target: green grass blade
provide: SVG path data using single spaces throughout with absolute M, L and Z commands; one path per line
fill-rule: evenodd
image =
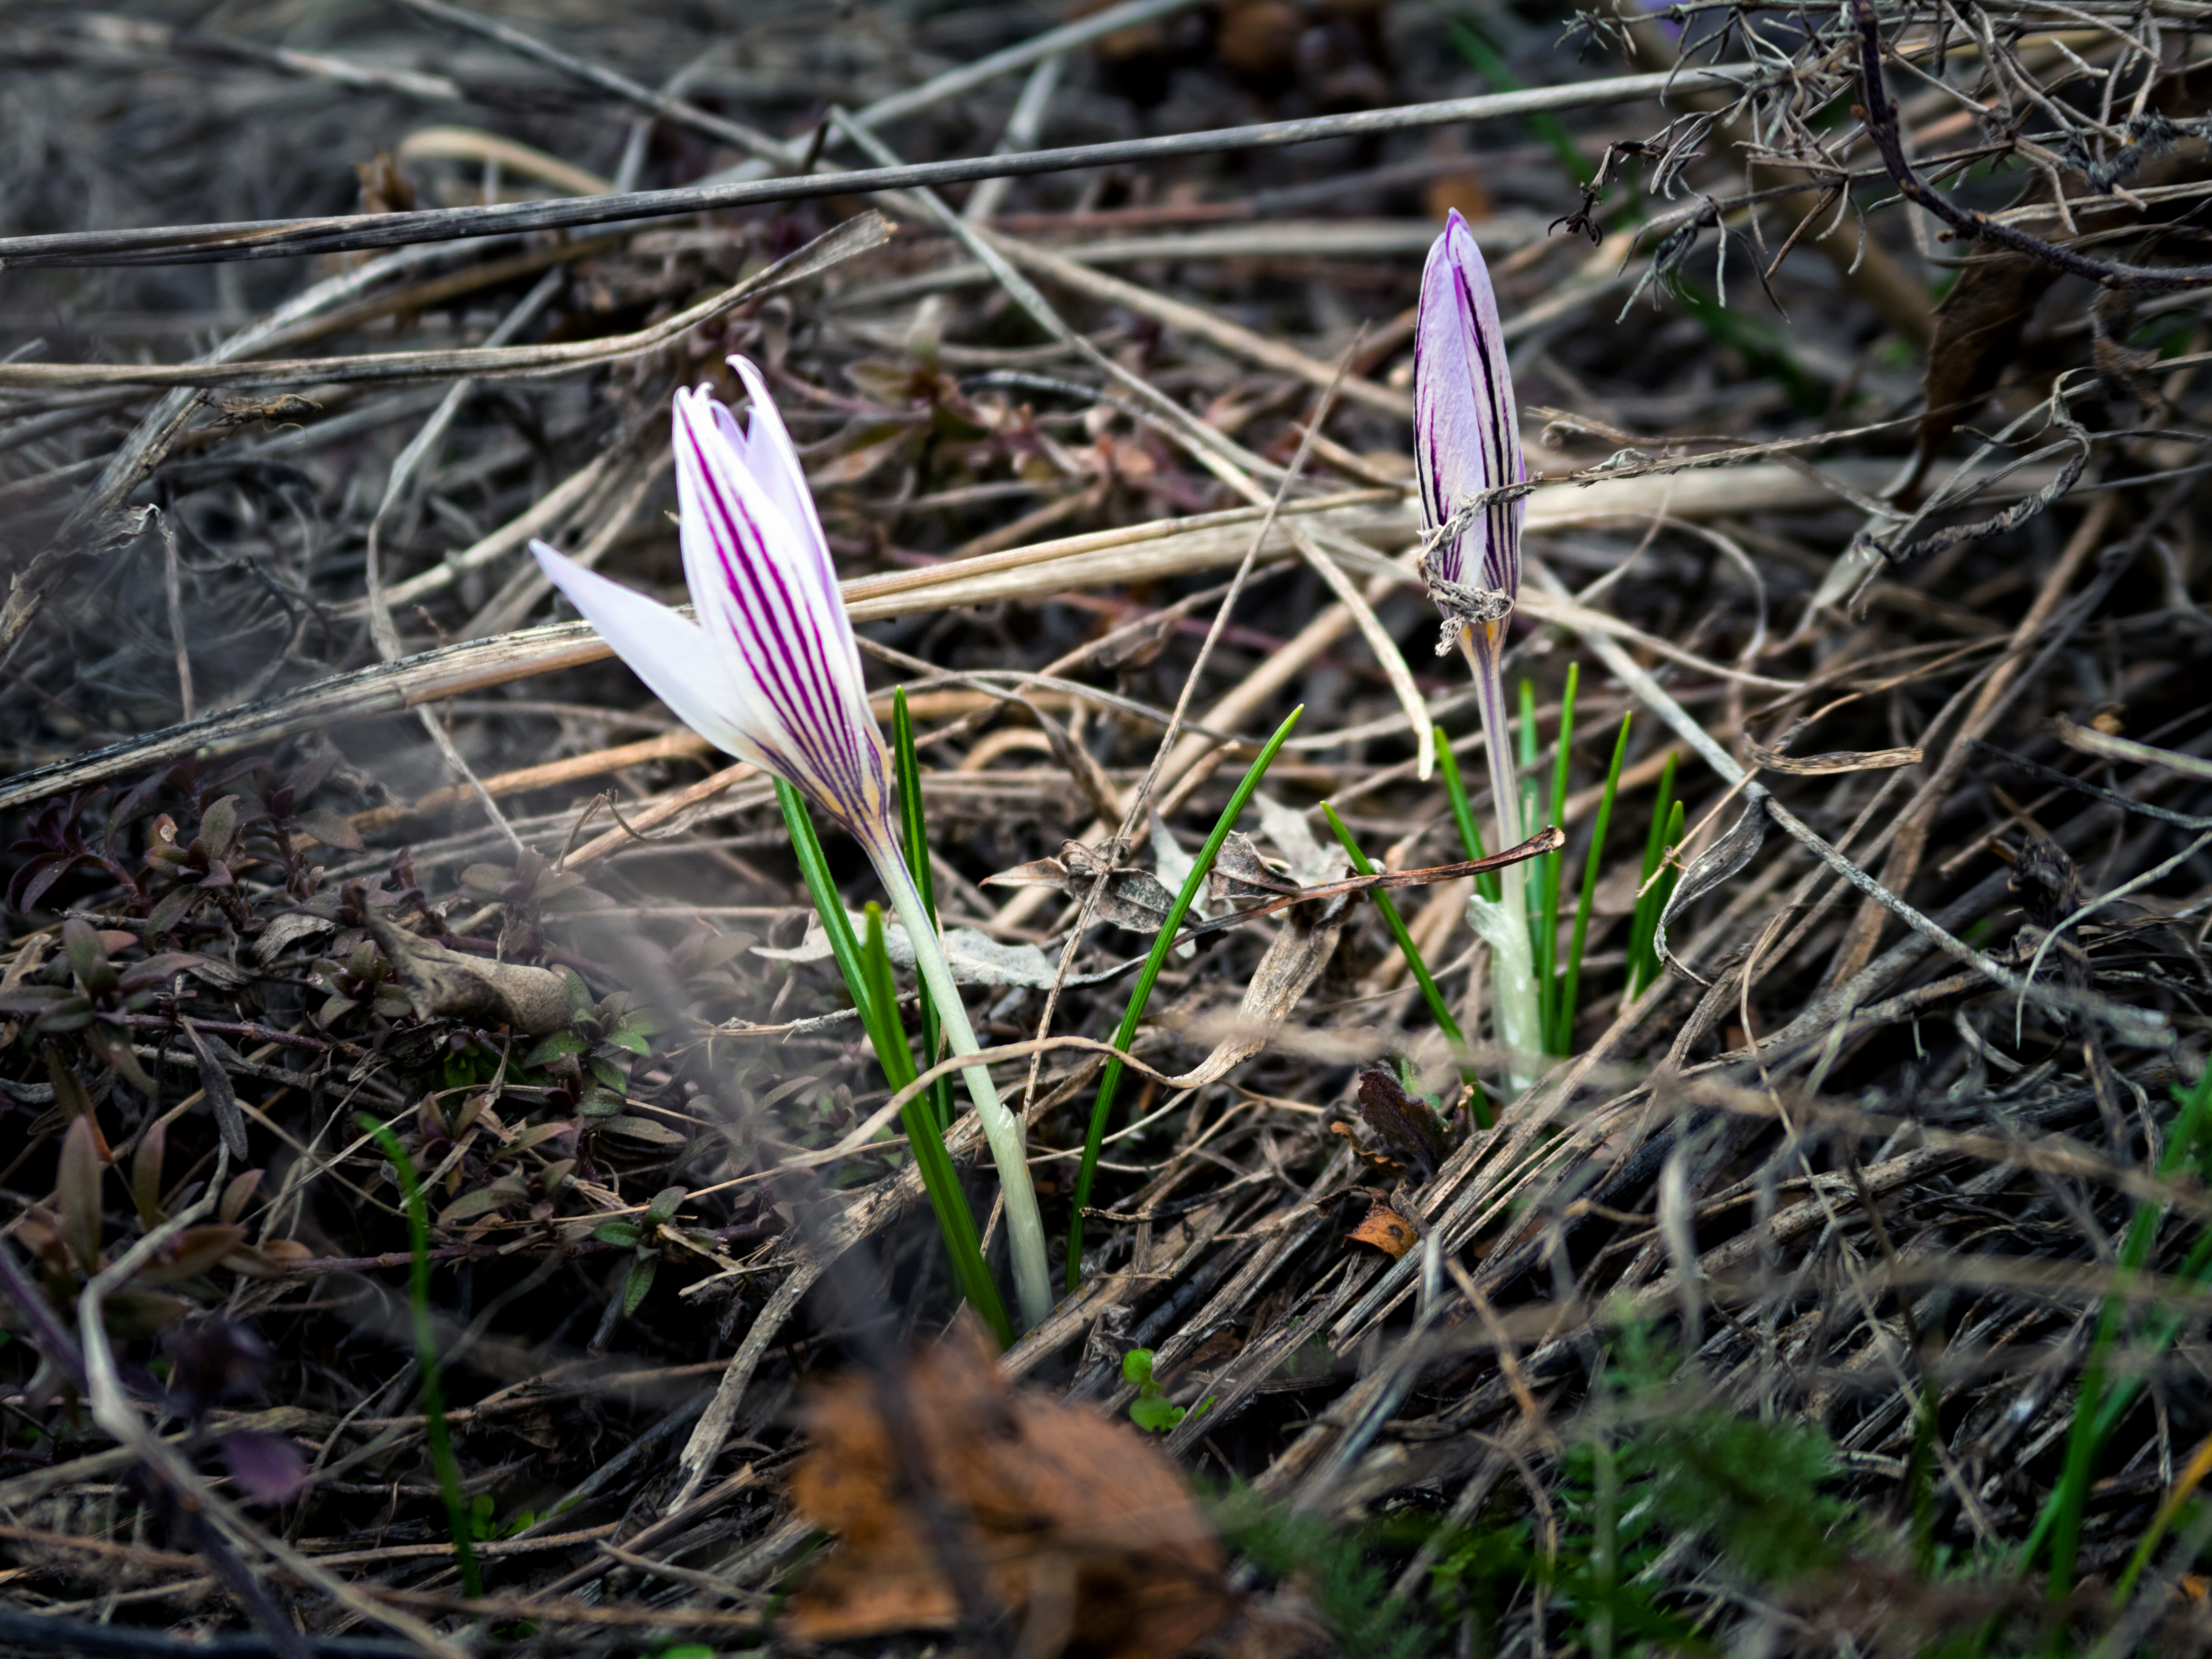
M 893 692 L 893 751 L 906 860 L 932 923 L 939 921 L 926 827 L 919 761 L 903 687 Z M 943 1056 L 937 1012 L 925 988 L 920 999 L 924 1054 L 932 1064 Z M 941 1132 L 949 1129 L 952 1118 L 952 1079 L 948 1074 L 933 1083 L 927 1095 Z
M 1478 860 L 1487 855 L 1462 774 L 1442 726 L 1433 727 L 1436 751 L 1453 814 L 1468 860 Z M 1477 891 L 1489 902 L 1498 902 L 1500 896 L 1498 877 L 1493 873 L 1475 878 Z
M 2040 1516 L 2030 1552 L 2046 1531 L 2050 1538 L 2051 1569 L 2046 1588 L 2053 1601 L 2069 1600 L 2073 1590 L 2081 1525 L 2101 1437 L 2098 1433 L 2105 1393 L 2105 1384 L 2125 1308 L 2125 1299 L 2117 1295 L 2106 1297 L 2084 1368 L 2061 1477 L 2046 1507 L 2047 1528 Z M 2183 1165 L 2203 1135 L 2206 1114 L 2212 1107 L 2212 1067 L 2209 1067 L 2185 1100 L 2156 1167 L 2160 1178 L 2170 1176 Z M 2164 1208 L 2145 1202 L 2137 1204 L 2118 1262 L 2123 1273 L 2139 1273 L 2149 1261 Z
M 1443 993 L 1433 978 L 1389 892 L 1378 888 L 1369 893 L 1398 946 L 1437 1023 L 1460 1058 L 1468 1080 L 1474 1082 L 1473 1071 L 1466 1069 L 1464 1036 Z M 1328 803 L 1321 805 L 1328 824 L 1346 852 L 1356 873 L 1364 876 L 1375 873 L 1375 867 Z M 1478 1127 L 1489 1129 L 1492 1121 L 1486 1097 L 1478 1085 L 1469 1106 Z
M 1564 851 L 1555 850 L 1544 855 L 1540 865 L 1541 894 L 1540 932 L 1534 959 L 1538 969 L 1542 1030 L 1548 1037 L 1556 1030 L 1561 988 L 1558 977 L 1558 937 Z M 1541 822 L 1564 828 L 1575 705 L 1578 685 L 1578 664 L 1570 664 L 1564 691 L 1552 783 L 1549 816 Z M 1552 1052 L 1565 1053 L 1555 1042 Z
M 902 1109 L 902 1121 L 941 1232 L 956 1282 L 963 1296 L 992 1328 L 1002 1347 L 1011 1346 L 1014 1334 L 995 1282 L 982 1255 L 973 1213 L 944 1143 L 926 1093 Z M 885 942 L 884 917 L 881 907 L 872 902 L 866 907 L 866 934 L 860 951 L 872 1004 L 886 1015 L 890 1024 L 878 1044 L 886 1077 L 894 1091 L 911 1083 L 917 1073 L 897 1018 L 897 995 Z
M 802 798 L 787 784 L 778 780 L 775 787 L 804 880 L 823 924 L 832 951 L 890 1088 L 896 1091 L 918 1075 L 897 1011 L 896 988 L 880 938 L 880 908 L 868 906 L 874 960 L 854 936 Z M 982 1255 L 973 1213 L 942 1139 L 934 1109 L 925 1094 L 902 1109 L 902 1121 L 944 1243 L 957 1286 L 1006 1346 L 1012 1344 L 1012 1329 L 998 1289 Z
M 1653 903 L 1658 888 L 1652 879 L 1661 869 L 1672 812 L 1677 757 L 1671 753 L 1663 765 L 1654 805 L 1639 880 L 1638 896 L 1632 921 L 1627 952 L 1627 995 L 1632 1000 L 1649 983 L 1645 965 L 1658 913 Z
M 790 834 L 800 874 L 823 926 L 835 962 L 872 1040 L 878 1033 L 859 946 L 841 896 L 830 873 L 821 844 L 801 797 L 791 785 L 779 779 L 775 781 L 775 795 Z
M 1594 821 L 1592 837 L 1586 860 L 1574 921 L 1553 1038 L 1555 1054 L 1571 1054 L 1587 935 L 1613 805 L 1629 741 L 1631 720 L 1625 713 Z
M 1679 799 L 1671 805 L 1662 840 L 1661 866 L 1651 893 L 1644 937 L 1644 985 L 1656 981 L 1661 969 L 1656 942 L 1659 925 L 1680 880 L 1681 871 L 1671 860 L 1684 836 L 1685 805 Z
M 1113 1043 L 1126 1052 L 1181 927 L 1220 849 L 1274 757 L 1304 713 L 1302 704 L 1292 711 L 1261 750 L 1234 791 L 1161 926 L 1131 995 Z M 1066 1266 L 1066 1288 L 1072 1294 L 1079 1284 L 1084 1209 L 1089 1202 L 1101 1146 L 1123 1067 L 1119 1058 L 1107 1060 L 1090 1119 L 1074 1189 Z
M 482 1596 L 483 1588 L 442 1397 L 440 1358 L 430 1308 L 429 1231 L 425 1201 L 411 1161 L 392 1128 L 365 1112 L 356 1119 L 392 1164 L 403 1192 L 410 1242 L 409 1300 L 424 1409 L 426 1438 L 441 1495 L 465 1592 L 471 1599 Z

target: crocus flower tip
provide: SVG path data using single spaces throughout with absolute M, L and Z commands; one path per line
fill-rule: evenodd
M 868 702 L 859 653 L 825 538 L 793 447 L 754 364 L 738 356 L 730 360 L 750 398 L 745 425 L 704 386 L 678 391 L 672 401 L 672 430 L 679 502 L 679 538 L 696 622 L 601 576 L 539 542 L 532 549 L 548 575 L 672 712 L 718 747 L 787 780 L 863 842 L 890 842 L 888 756 Z
M 1425 534 L 1423 574 L 1444 620 L 1440 654 L 1471 629 L 1495 644 L 1518 596 L 1522 503 L 1496 492 L 1526 480 L 1516 399 L 1496 298 L 1478 246 L 1464 219 L 1453 209 L 1429 254 L 1423 276 L 1416 331 L 1415 455 Z

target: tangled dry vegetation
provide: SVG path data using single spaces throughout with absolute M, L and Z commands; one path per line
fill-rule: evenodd
M 1571 18 L 1495 0 L 1150 0 L 1068 36 L 1047 5 L 447 6 L 433 0 L 143 0 L 107 14 L 28 0 L 0 16 L 0 491 L 6 935 L 0 963 L 0 1645 L 28 1651 L 704 1653 L 826 1640 L 842 1651 L 1364 1653 L 2205 1651 L 2207 1159 L 2203 1070 L 2212 767 L 2201 562 L 2207 11 L 2193 0 L 1857 0 L 1838 10 L 1728 0 Z M 1304 708 L 1200 908 L 1222 924 L 1167 961 L 1108 1129 L 1073 1295 L 1005 1354 L 963 1322 L 885 1085 L 809 905 L 768 781 L 678 726 L 556 601 L 523 546 L 537 534 L 635 587 L 679 589 L 666 410 L 735 351 L 762 362 L 808 467 L 877 686 L 912 711 L 937 899 L 979 1028 L 1028 1127 L 1048 1225 L 1062 1229 L 1102 1064 L 1151 933 L 1261 738 Z M 1464 880 L 1396 894 L 1435 1005 L 1365 895 L 1234 913 L 1344 874 L 1322 801 L 1379 866 L 1419 871 L 1464 856 L 1429 726 L 1470 782 L 1486 775 L 1469 690 L 1413 572 L 1409 353 L 1419 260 L 1448 207 L 1472 221 L 1500 289 L 1536 484 L 1514 655 L 1525 775 L 1566 836 L 1547 1068 L 1524 1091 L 1497 1063 Z M 949 167 L 856 185 L 810 174 L 1118 143 L 1085 166 Z M 988 1233 L 994 1188 L 966 1116 L 946 1137 Z M 1314 117 L 1302 143 L 1179 137 Z M 850 902 L 877 896 L 854 850 L 829 838 Z M 1467 1088 L 1435 1007 L 1471 1038 Z

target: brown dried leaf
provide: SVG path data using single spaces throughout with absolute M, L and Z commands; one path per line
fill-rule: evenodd
M 392 155 L 379 146 L 369 161 L 356 164 L 355 169 L 360 182 L 360 212 L 367 214 L 411 211 L 416 204 L 413 184 L 402 174 Z
M 1349 909 L 1341 900 L 1295 906 L 1285 913 L 1285 922 L 1255 968 L 1238 1005 L 1233 1034 L 1222 1039 L 1198 1067 L 1171 1080 L 1174 1088 L 1197 1088 L 1214 1081 L 1266 1047 L 1274 1030 L 1284 1022 L 1325 969 L 1336 947 Z
M 361 907 L 378 945 L 405 981 L 411 1002 L 420 1018 L 447 1016 L 508 1024 L 523 1036 L 544 1036 L 569 1024 L 572 1012 L 565 980 L 548 969 L 470 957 L 418 937 L 396 926 L 385 914 L 365 904 Z
M 157 1118 L 141 1138 L 133 1158 L 131 1181 L 134 1202 L 142 1225 L 149 1231 L 164 1218 L 160 1202 L 166 1146 L 166 1125 Z
M 246 1228 L 234 1224 L 214 1224 L 187 1229 L 173 1242 L 162 1260 L 140 1272 L 132 1282 L 142 1286 L 172 1284 L 198 1277 L 218 1266 L 246 1241 Z
M 1403 1257 L 1418 1243 L 1418 1236 L 1411 1224 L 1385 1201 L 1376 1200 L 1364 1218 L 1346 1236 L 1349 1242 L 1369 1245 L 1382 1250 L 1394 1261 Z
M 903 1459 L 893 1444 L 876 1378 L 850 1374 L 817 1391 L 803 1414 L 812 1443 L 793 1473 L 792 1498 L 808 1521 L 841 1534 L 843 1547 L 813 1568 L 791 1602 L 784 1632 L 799 1641 L 838 1640 L 956 1624 L 960 1609 L 940 1562 L 946 1540 L 908 1496 L 908 1467 L 926 1474 L 940 1527 L 950 1517 L 957 1547 L 969 1547 L 986 1593 L 1023 1621 L 1024 1652 L 1049 1658 L 1075 1644 L 1102 1659 L 1150 1659 L 1185 1651 L 1215 1629 L 1233 1609 L 1219 1545 L 1170 1461 L 1133 1429 L 1078 1406 L 1011 1389 L 977 1329 L 966 1325 L 906 1364 L 896 1382 L 914 1438 Z
M 1425 1102 L 1411 1097 L 1389 1069 L 1378 1066 L 1362 1071 L 1357 1079 L 1359 1113 L 1389 1152 L 1413 1170 L 1418 1181 L 1425 1182 L 1434 1176 L 1449 1153 L 1449 1141 L 1443 1125 Z
M 2061 274 L 2054 267 L 2027 253 L 1979 250 L 1980 258 L 1960 273 L 1960 280 L 1937 306 L 1923 379 L 1923 412 L 1917 430 L 1919 456 L 1911 489 L 1915 489 L 1937 449 L 1964 420 L 1969 419 L 1996 385 L 2006 366 L 2016 359 L 2023 332 L 2037 305 Z M 2049 199 L 2049 182 L 2039 174 L 2015 199 L 2014 207 Z

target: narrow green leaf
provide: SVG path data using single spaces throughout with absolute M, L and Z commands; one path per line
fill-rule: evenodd
M 1560 988 L 1558 980 L 1558 935 L 1564 851 L 1557 849 L 1544 855 L 1540 865 L 1541 896 L 1540 931 L 1534 958 L 1537 966 L 1541 1013 L 1540 1028 L 1549 1037 L 1557 1028 Z M 1578 664 L 1570 664 L 1563 696 L 1547 823 L 1563 826 L 1569 772 L 1574 711 L 1578 686 Z M 1554 1040 L 1553 1053 L 1564 1053 Z
M 418 1370 L 422 1382 L 426 1436 L 447 1519 L 465 1591 L 472 1599 L 483 1595 L 481 1575 L 472 1546 L 468 1508 L 462 1500 L 460 1479 L 445 1411 L 440 1373 L 441 1364 L 430 1304 L 429 1226 L 423 1194 L 410 1158 L 391 1127 L 365 1112 L 356 1120 L 392 1165 L 401 1187 L 409 1224 L 411 1255 L 409 1292 Z
M 1449 740 L 1441 726 L 1434 728 L 1435 747 L 1454 817 L 1468 860 L 1476 861 L 1486 856 L 1482 837 L 1472 809 L 1470 799 Z M 1499 878 L 1494 872 L 1475 878 L 1477 891 L 1486 900 L 1497 903 L 1500 899 Z
M 1399 947 L 1438 1026 L 1462 1059 L 1466 1080 L 1474 1083 L 1474 1073 L 1464 1066 L 1465 1039 L 1444 996 L 1422 957 L 1389 893 L 1378 888 L 1368 893 Z M 1354 872 L 1362 876 L 1374 874 L 1375 867 L 1328 802 L 1321 807 L 1329 825 L 1350 859 Z M 1486 1097 L 1478 1085 L 1469 1106 L 1479 1127 L 1490 1128 L 1492 1121 Z
M 1237 787 L 1161 926 L 1133 992 L 1113 1043 L 1117 1049 L 1127 1050 L 1179 930 L 1220 849 L 1274 757 L 1304 713 L 1302 704 L 1289 715 L 1267 742 Z M 1090 1120 L 1074 1190 L 1066 1267 L 1067 1290 L 1072 1293 L 1079 1283 L 1084 1208 L 1089 1204 L 1099 1152 L 1123 1067 L 1119 1058 L 1107 1060 Z
M 836 962 L 893 1091 L 913 1081 L 917 1073 L 898 1016 L 895 986 L 878 935 L 876 953 L 882 965 L 879 982 L 872 982 L 867 958 L 852 932 L 849 917 L 830 878 L 810 817 L 797 791 L 780 780 L 775 784 L 803 877 L 822 920 Z M 996 1285 L 983 1258 L 972 1212 L 944 1143 L 934 1110 L 925 1095 L 902 1109 L 902 1120 L 960 1292 L 985 1320 L 1004 1346 L 1011 1346 L 1013 1334 Z M 881 909 L 872 904 L 868 908 L 879 935 Z
M 2106 1298 L 2086 1361 L 2069 1431 L 2063 1470 L 2022 1558 L 2030 1560 L 2045 1534 L 2050 1537 L 2051 1571 L 2046 1585 L 2054 1602 L 2071 1599 L 2080 1531 L 2100 1442 L 2100 1427 L 2106 1379 L 2126 1309 L 2126 1298 L 2115 1294 Z M 2205 1131 L 2207 1113 L 2212 1111 L 2212 1067 L 2208 1067 L 2183 1105 L 2156 1165 L 2160 1177 L 2169 1177 L 2182 1168 Z M 2148 1261 L 2164 1212 L 2163 1207 L 2140 1201 L 2134 1212 L 2118 1263 L 2124 1275 L 2139 1273 Z M 2125 1581 L 2130 1584 L 2156 1540 L 2145 1538 Z
M 906 860 L 932 923 L 939 921 L 927 834 L 918 754 L 903 687 L 893 692 L 893 748 Z M 943 1057 L 937 1012 L 925 986 L 920 998 L 925 1064 L 933 1063 Z M 952 1079 L 948 1074 L 932 1084 L 928 1097 L 941 1133 L 949 1128 L 953 1116 Z
M 861 968 L 859 946 L 803 799 L 793 787 L 780 779 L 775 781 L 775 792 L 791 836 L 800 873 L 822 921 L 833 957 L 870 1036 L 875 1037 L 878 1030 L 867 995 L 866 977 Z
M 995 1281 L 982 1255 L 973 1212 L 942 1139 L 932 1104 L 926 1092 L 902 1107 L 901 1119 L 939 1226 L 957 1287 L 997 1335 L 1002 1347 L 1011 1346 L 1014 1334 Z M 918 1074 L 897 1012 L 897 996 L 885 943 L 882 908 L 872 902 L 866 908 L 866 934 L 861 954 L 871 1002 L 887 1023 L 877 1048 L 888 1081 L 895 1091 L 911 1084 Z
M 1647 973 L 1645 966 L 1659 911 L 1653 905 L 1657 889 L 1652 879 L 1661 868 L 1673 807 L 1673 789 L 1678 758 L 1670 753 L 1663 766 L 1656 793 L 1640 876 L 1638 899 L 1632 921 L 1627 947 L 1627 995 L 1632 1000 L 1640 993 L 1656 973 Z
M 1577 1010 L 1583 961 L 1609 823 L 1630 737 L 1630 715 L 1624 714 L 1595 816 L 1576 913 L 1553 1037 L 1555 1053 L 1572 1054 L 1575 1018 Z

